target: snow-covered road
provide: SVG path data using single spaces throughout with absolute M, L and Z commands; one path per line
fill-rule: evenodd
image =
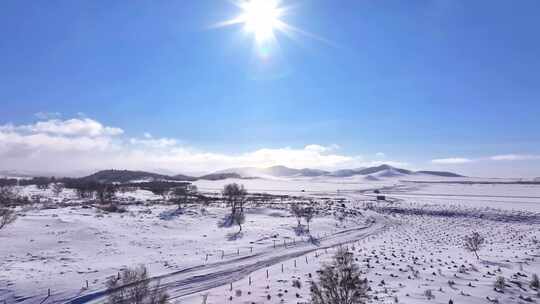
M 363 226 L 345 230 L 321 238 L 314 243 L 310 242 L 298 242 L 294 244 L 280 245 L 275 248 L 271 246 L 262 251 L 246 255 L 241 255 L 237 258 L 221 262 L 196 266 L 153 278 L 153 280 L 160 280 L 162 287 L 167 288 L 167 291 L 173 299 L 201 292 L 237 281 L 248 276 L 252 272 L 308 254 L 315 251 L 361 240 L 384 231 L 391 223 L 385 217 L 375 216 L 374 221 Z M 99 290 L 77 296 L 59 293 L 53 295 L 44 303 L 69 303 L 73 304 L 92 303 L 101 303 L 107 296 L 105 290 Z M 29 299 L 23 303 L 36 303 L 35 299 Z

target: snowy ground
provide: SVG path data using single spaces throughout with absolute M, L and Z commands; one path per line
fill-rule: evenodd
M 284 206 L 275 205 L 249 208 L 242 235 L 237 235 L 238 227 L 222 228 L 217 225 L 227 212 L 226 207 L 215 205 L 205 208 L 194 205 L 178 216 L 162 219 L 159 214 L 173 210 L 174 206 L 149 204 L 158 198 L 144 191 L 122 195 L 123 199 L 148 203 L 139 205 L 129 204 L 127 214 L 107 213 L 77 204 L 53 209 L 35 208 L 20 211 L 18 221 L 0 232 L 0 299 L 12 303 L 41 303 L 50 287 L 52 296 L 43 303 L 64 303 L 68 299 L 80 299 L 72 303 L 100 302 L 105 280 L 127 267 L 145 264 L 153 276 L 160 276 L 174 300 L 183 303 L 201 303 L 204 296 L 208 303 L 309 303 L 309 282 L 317 277 L 316 270 L 335 253 L 336 246 L 346 246 L 353 251 L 370 282 L 372 303 L 440 303 L 488 303 L 496 298 L 501 303 L 540 302 L 536 291 L 528 286 L 533 273 L 540 273 L 539 252 L 540 222 L 540 186 L 491 184 L 427 184 L 402 181 L 397 177 L 370 181 L 352 179 L 240 180 L 249 191 L 306 196 L 319 199 L 322 214 L 314 219 L 311 225 L 311 232 L 317 242 L 306 242 L 307 236 L 297 234 L 294 228 L 297 223 Z M 487 245 L 479 252 L 480 260 L 462 248 L 463 237 L 476 230 L 486 237 Z M 332 214 L 339 198 L 345 198 L 347 209 L 355 212 L 341 224 Z M 373 198 L 373 189 L 381 189 L 394 203 L 373 203 L 374 210 L 363 210 Z M 196 186 L 205 191 L 216 192 L 228 181 L 198 182 Z M 503 293 L 492 290 L 497 275 L 506 277 L 507 286 Z M 75 201 L 72 193 L 66 192 L 57 201 L 66 204 Z M 52 196 L 29 186 L 21 192 L 37 195 Z M 430 289 L 435 298 L 430 300 L 424 295 Z M 301 288 L 291 286 L 294 279 L 301 282 Z M 326 202 L 329 198 L 336 200 L 331 207 Z

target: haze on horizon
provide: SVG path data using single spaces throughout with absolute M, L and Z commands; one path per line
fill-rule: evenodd
M 113 168 L 176 173 L 212 172 L 233 167 L 283 165 L 288 167 L 331 170 L 387 164 L 414 170 L 444 170 L 472 176 L 501 177 L 540 177 L 540 41 L 536 38 L 539 25 L 540 2 L 528 0 L 518 2 L 447 0 L 413 1 L 276 1 L 243 1 L 237 2 L 209 0 L 166 2 L 57 1 L 53 3 L 7 0 L 0 5 L 0 22 L 4 35 L 0 53 L 0 169 L 69 174 Z

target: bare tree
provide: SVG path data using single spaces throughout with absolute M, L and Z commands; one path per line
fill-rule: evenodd
M 354 261 L 353 257 L 353 253 L 341 248 L 334 257 L 332 262 L 323 266 L 319 273 L 319 283 L 311 282 L 311 294 L 312 304 L 364 304 L 368 298 L 367 292 L 368 290 L 368 283 L 367 279 L 362 279 L 360 270 L 358 266 Z
M 245 189 L 243 185 L 239 185 L 235 183 L 225 185 L 222 194 L 224 198 L 231 207 L 231 213 L 229 219 L 230 224 L 235 224 L 239 226 L 239 234 L 242 230 L 242 225 L 245 221 L 244 209 L 244 205 L 247 194 L 247 190 Z
M 292 205 L 291 203 L 290 209 L 291 213 L 296 217 L 298 223 L 298 227 L 301 227 L 301 220 L 303 216 L 304 208 L 298 203 L 293 203 Z
M 0 206 L 5 206 L 13 204 L 17 197 L 17 194 L 14 187 L 12 186 L 1 186 L 0 189 Z
M 13 210 L 6 208 L 0 208 L 0 230 L 4 228 L 6 226 L 14 222 L 17 218 L 17 216 Z
M 242 225 L 245 221 L 245 216 L 243 212 L 237 212 L 231 216 L 233 217 L 231 218 L 233 223 L 239 226 L 239 231 L 238 233 L 242 232 Z
M 63 191 L 64 189 L 64 184 L 62 183 L 56 183 L 52 185 L 52 191 L 54 195 L 58 197 Z
M 183 205 L 187 204 L 192 196 L 196 195 L 197 191 L 197 187 L 194 185 L 190 184 L 186 184 L 186 185 L 176 187 L 171 190 L 169 196 L 171 201 L 175 202 L 178 206 L 178 209 L 182 209 Z
M 168 302 L 169 296 L 159 282 L 152 286 L 150 285 L 150 281 L 147 269 L 144 265 L 142 265 L 136 268 L 129 268 L 125 270 L 117 277 L 112 277 L 106 282 L 108 294 L 108 304 L 123 304 L 127 303 L 138 304 L 164 304 Z
M 243 208 L 246 196 L 247 196 L 247 191 L 244 186 L 236 183 L 232 183 L 224 186 L 222 193 L 224 198 L 231 207 L 231 214 L 234 215 L 239 208 L 239 213 L 243 213 Z
M 311 230 L 310 229 L 310 223 L 311 221 L 314 217 L 316 213 L 316 212 L 315 208 L 311 207 L 307 207 L 303 209 L 303 216 L 307 224 L 307 231 Z
M 465 249 L 469 251 L 474 253 L 478 260 L 479 258 L 478 251 L 482 248 L 485 242 L 485 239 L 477 232 L 473 232 L 470 236 L 466 236 L 464 240 L 464 245 Z
M 109 184 L 105 185 L 102 185 L 98 186 L 96 191 L 98 199 L 103 204 L 108 203 L 112 203 L 115 198 L 117 189 L 115 185 Z

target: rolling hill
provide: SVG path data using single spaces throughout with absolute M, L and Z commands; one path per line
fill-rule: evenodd
M 364 168 L 350 169 L 345 169 L 337 170 L 332 172 L 323 170 L 306 168 L 302 169 L 296 169 L 283 166 L 276 166 L 265 168 L 247 167 L 237 168 L 233 168 L 219 171 L 213 174 L 236 174 L 243 177 L 316 177 L 320 176 L 339 177 L 350 177 L 358 175 L 369 176 L 373 178 L 378 178 L 415 175 L 429 175 L 441 177 L 462 177 L 464 176 L 452 172 L 436 171 L 413 171 L 394 167 L 384 164 L 382 165 Z

